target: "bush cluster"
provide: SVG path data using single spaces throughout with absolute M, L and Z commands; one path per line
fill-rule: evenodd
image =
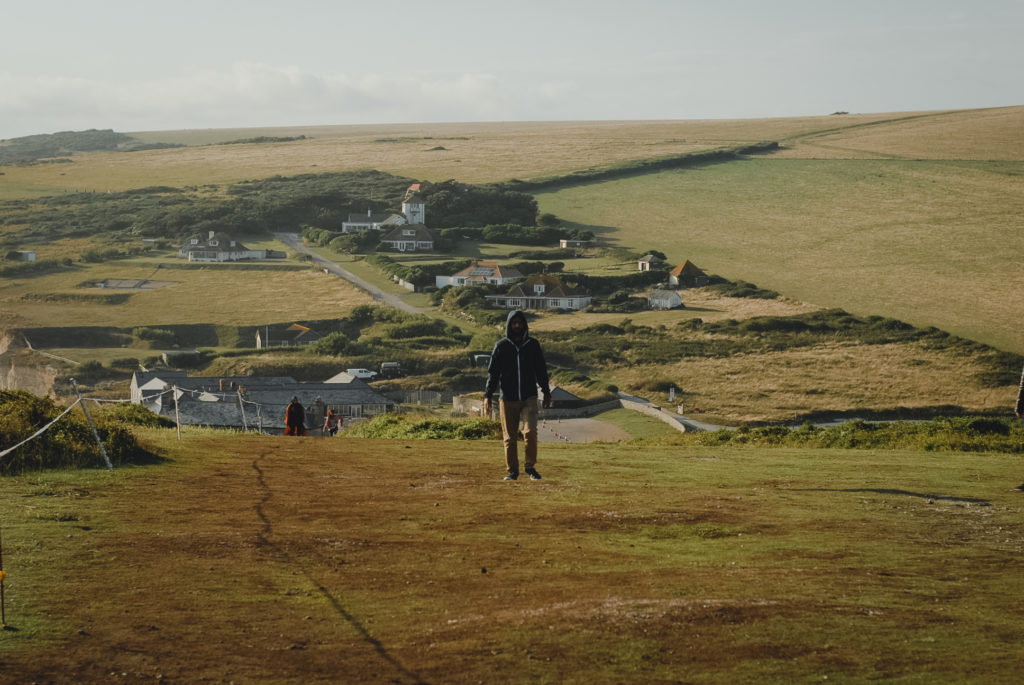
M 443 439 L 466 440 L 495 439 L 501 437 L 501 427 L 497 422 L 486 419 L 437 419 L 391 414 L 383 414 L 365 422 L 356 425 L 346 430 L 346 435 L 356 437 L 402 439 Z
M 81 412 L 75 409 L 43 433 L 0 459 L 0 474 L 7 475 L 52 468 L 105 468 L 106 464 L 94 437 Z M 48 398 L 38 397 L 23 391 L 0 391 L 0 444 L 6 447 L 20 443 L 65 411 Z M 152 413 L 141 407 L 135 409 L 117 408 L 90 412 L 97 425 L 97 430 L 111 461 L 115 466 L 130 463 L 139 464 L 153 462 L 155 457 L 137 443 L 128 426 L 148 422 L 150 426 L 157 420 L 144 415 Z
M 935 451 L 1024 453 L 1024 430 L 1018 421 L 988 417 L 944 417 L 922 422 L 872 422 L 860 420 L 848 421 L 835 426 L 818 427 L 808 423 L 798 427 L 774 426 L 688 433 L 684 440 L 704 445 L 743 445 L 757 447 L 794 447 L 811 448 L 916 450 Z

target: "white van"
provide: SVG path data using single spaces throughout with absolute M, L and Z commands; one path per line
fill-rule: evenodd
M 351 368 L 347 369 L 347 373 L 357 378 L 362 379 L 371 379 L 377 376 L 377 372 L 368 369 L 362 368 Z

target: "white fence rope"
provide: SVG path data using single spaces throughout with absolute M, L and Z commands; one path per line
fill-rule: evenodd
M 49 423 L 21 442 L 11 447 L 0 452 L 0 459 L 42 434 L 76 407 L 81 400 L 76 400 L 61 414 Z

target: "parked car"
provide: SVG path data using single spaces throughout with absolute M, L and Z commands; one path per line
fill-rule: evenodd
M 347 373 L 359 379 L 371 379 L 377 376 L 377 372 L 363 368 L 351 368 L 347 369 Z

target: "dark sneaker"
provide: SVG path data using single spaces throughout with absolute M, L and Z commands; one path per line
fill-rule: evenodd
M 543 479 L 538 472 L 533 468 L 525 468 L 525 473 L 529 476 L 531 480 L 535 480 L 538 481 Z
M 504 480 L 509 481 L 517 480 L 518 476 L 518 473 L 510 473 L 504 477 Z

